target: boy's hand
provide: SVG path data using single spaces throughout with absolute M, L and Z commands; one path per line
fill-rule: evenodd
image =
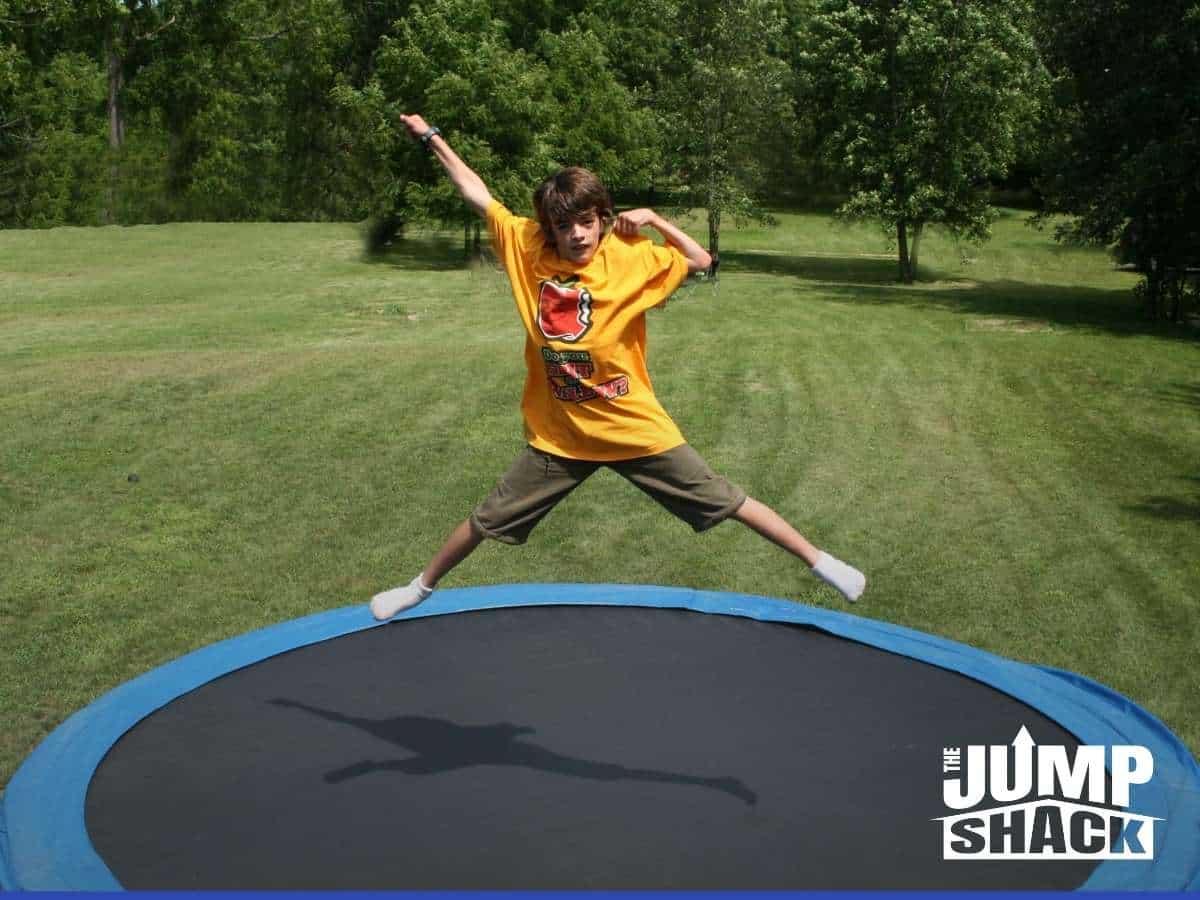
M 616 233 L 625 236 L 635 236 L 641 228 L 647 226 L 658 227 L 659 219 L 658 214 L 651 209 L 639 208 L 622 213 L 615 218 L 613 229 Z
M 429 126 L 420 114 L 400 114 L 399 120 L 406 128 L 410 136 L 414 139 L 418 139 L 429 130 Z

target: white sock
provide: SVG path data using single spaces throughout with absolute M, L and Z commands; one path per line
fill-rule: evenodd
M 812 569 L 813 573 L 840 592 L 849 602 L 856 602 L 865 589 L 866 579 L 862 572 L 822 551 L 817 563 Z
M 407 609 L 414 607 L 425 600 L 433 593 L 435 589 L 425 586 L 422 580 L 423 573 L 415 578 L 408 584 L 375 595 L 370 602 L 370 609 L 374 617 L 380 621 L 388 619 Z

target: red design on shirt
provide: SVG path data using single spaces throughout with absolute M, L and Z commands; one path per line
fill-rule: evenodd
M 561 284 L 547 279 L 541 282 L 538 301 L 538 328 L 547 339 L 566 342 L 574 342 L 580 340 L 592 326 L 592 296 L 586 289 L 572 284 Z

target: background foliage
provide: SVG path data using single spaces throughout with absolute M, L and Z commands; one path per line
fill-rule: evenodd
M 918 246 L 927 225 L 977 243 L 990 235 L 992 187 L 1034 189 L 1039 212 L 1069 215 L 1060 236 L 1123 247 L 1123 259 L 1146 275 L 1140 290 L 1151 316 L 1182 319 L 1196 303 L 1194 269 L 1200 261 L 1200 1 L 1110 0 L 766 0 L 238 0 L 0 0 L 0 225 L 7 227 L 150 223 L 178 220 L 380 220 L 392 231 L 408 220 L 474 225 L 446 182 L 396 130 L 396 113 L 417 110 L 439 124 L 500 198 L 526 209 L 531 185 L 561 164 L 591 166 L 626 200 L 705 208 L 711 249 L 718 250 L 722 221 L 764 221 L 766 207 L 831 196 L 844 214 L 878 221 L 894 239 L 901 281 L 920 277 Z
M 1120 242 L 1121 258 L 1148 275 L 1139 292 L 1152 316 L 1169 315 L 1178 320 L 1186 305 L 1196 306 L 1197 280 L 1187 271 L 1200 266 L 1200 78 L 1200 3 L 1178 0 L 1150 4 L 1113 0 L 1097 5 L 1048 0 L 1041 5 L 1046 31 L 1059 37 L 1047 47 L 1047 59 L 1054 72 L 1063 118 L 1060 128 L 1050 131 L 1043 155 L 1047 212 L 1066 211 L 1077 215 L 1061 227 L 1060 234 L 1087 242 Z
M 825 155 L 852 192 L 842 209 L 847 214 L 877 219 L 897 237 L 901 281 L 914 281 L 918 243 L 926 225 L 936 224 L 963 238 L 984 240 L 993 217 L 987 190 L 994 179 L 1004 178 L 1041 106 L 1043 81 L 1038 50 L 1027 28 L 1032 16 L 1027 0 L 999 0 L 987 3 L 962 3 L 955 0 L 821 0 L 813 10 L 799 66 L 819 117 Z

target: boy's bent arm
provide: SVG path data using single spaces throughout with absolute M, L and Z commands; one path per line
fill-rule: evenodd
M 709 269 L 712 263 L 710 254 L 696 241 L 668 220 L 652 210 L 643 208 L 628 211 L 621 214 L 616 218 L 613 228 L 619 234 L 631 236 L 647 225 L 656 229 L 668 243 L 680 251 L 688 262 L 689 273 Z
M 493 199 L 485 183 L 454 151 L 439 133 L 430 138 L 428 145 L 467 204 L 480 215 L 485 215 L 488 207 Z M 413 138 L 419 139 L 429 130 L 429 126 L 420 115 L 400 115 L 400 120 Z

